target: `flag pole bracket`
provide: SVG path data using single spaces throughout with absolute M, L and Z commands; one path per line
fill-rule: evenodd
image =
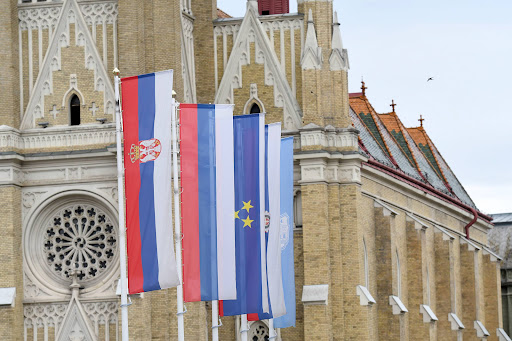
M 128 307 L 132 305 L 132 302 L 130 297 L 128 297 L 128 300 L 129 302 L 125 304 L 121 304 L 120 306 L 121 308 L 126 307 Z
M 184 311 L 180 312 L 179 311 L 176 315 L 178 316 L 183 315 L 187 312 L 187 309 L 185 305 L 184 307 Z
M 219 317 L 218 322 L 219 320 L 219 324 L 211 327 L 213 329 L 218 328 L 222 326 L 223 326 L 221 319 Z

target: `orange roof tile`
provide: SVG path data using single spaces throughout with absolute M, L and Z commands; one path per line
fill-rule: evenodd
M 218 8 L 217 9 L 217 17 L 220 18 L 232 18 L 232 16 L 231 16 L 225 12 Z
M 451 187 L 443 171 L 443 168 L 436 156 L 434 152 L 433 153 L 435 147 L 422 126 L 419 127 L 407 128 L 407 130 L 415 142 L 421 150 L 420 144 L 424 146 L 428 146 L 432 153 L 432 157 L 428 157 L 422 149 L 428 161 L 430 162 L 435 170 L 438 170 L 439 174 L 446 183 L 448 188 L 452 191 Z M 436 165 L 432 164 L 434 161 Z

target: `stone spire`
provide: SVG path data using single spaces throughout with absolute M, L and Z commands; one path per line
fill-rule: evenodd
M 336 10 L 334 13 L 333 23 L 332 42 L 332 50 L 336 49 L 343 50 L 343 46 L 342 41 L 340 29 L 340 24 L 338 20 L 338 16 Z
M 330 70 L 335 71 L 339 71 L 341 70 L 346 71 L 349 69 L 348 56 L 347 50 L 343 48 L 342 40 L 341 35 L 340 28 L 340 24 L 338 20 L 337 12 L 334 12 L 334 15 L 332 27 L 332 40 L 331 44 L 332 48 L 331 54 L 329 60 L 330 66 Z
M 307 31 L 303 55 L 302 53 L 301 64 L 303 70 L 312 69 L 321 69 L 323 60 L 322 56 L 321 47 L 319 47 L 313 18 L 312 10 L 309 8 Z
M 258 1 L 256 0 L 248 0 L 247 2 L 247 6 L 248 10 L 250 8 L 256 9 L 254 10 L 258 11 Z

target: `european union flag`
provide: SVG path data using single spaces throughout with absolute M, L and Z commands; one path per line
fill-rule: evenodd
M 234 129 L 235 214 L 236 276 L 237 300 L 225 300 L 220 306 L 220 314 L 226 316 L 256 313 L 260 311 L 269 312 L 266 271 L 265 252 L 261 252 L 265 242 L 264 222 L 265 218 L 265 131 L 263 114 L 252 115 L 235 116 L 233 121 Z

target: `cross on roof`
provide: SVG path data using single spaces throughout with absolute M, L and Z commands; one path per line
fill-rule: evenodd
M 417 121 L 420 121 L 420 126 L 423 127 L 423 121 L 426 120 L 422 118 L 422 115 L 420 115 L 420 119 Z
M 365 90 L 368 88 L 365 86 L 365 82 L 363 81 L 361 81 L 362 85 L 361 88 L 363 97 L 364 95 L 365 97 Z
M 392 106 L 392 112 L 394 113 L 395 112 L 395 108 L 396 104 L 395 105 L 394 100 L 392 100 L 392 104 L 389 106 Z

